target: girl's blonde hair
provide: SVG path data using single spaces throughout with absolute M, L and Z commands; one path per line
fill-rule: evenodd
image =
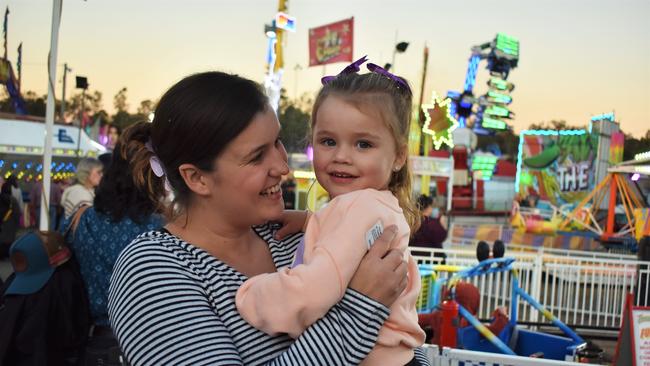
M 317 122 L 317 112 L 324 101 L 330 96 L 335 96 L 354 106 L 364 113 L 373 114 L 379 113 L 381 119 L 394 137 L 396 152 L 406 154 L 405 163 L 399 171 L 392 173 L 388 188 L 395 195 L 413 234 L 418 229 L 421 220 L 411 194 L 412 188 L 412 180 L 408 155 L 408 144 L 412 99 L 411 91 L 388 77 L 375 73 L 355 74 L 340 75 L 323 86 L 319 92 L 313 105 L 311 117 L 310 142 L 312 138 L 313 129 Z

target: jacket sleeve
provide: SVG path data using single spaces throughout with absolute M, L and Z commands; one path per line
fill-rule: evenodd
M 309 326 L 326 314 L 328 310 L 342 298 L 351 279 L 368 248 L 365 239 L 366 234 L 378 220 L 379 203 L 371 196 L 362 194 L 348 200 L 332 201 L 322 212 L 314 216 L 309 224 L 305 240 L 315 240 L 314 244 L 306 248 L 305 256 L 306 262 L 291 269 L 283 268 L 274 273 L 258 275 L 246 281 L 237 292 L 236 305 L 243 318 L 255 327 L 269 334 L 287 333 L 292 337 L 296 338 Z

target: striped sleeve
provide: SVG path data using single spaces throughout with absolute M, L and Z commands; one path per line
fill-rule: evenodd
M 131 365 L 233 365 L 242 364 L 240 357 L 223 324 L 213 311 L 202 288 L 188 276 L 173 255 L 163 250 L 158 250 L 149 243 L 140 243 L 130 246 L 116 262 L 109 292 L 109 318 L 122 350 Z
M 254 332 L 245 341 L 247 347 L 252 346 L 260 350 L 259 358 L 249 355 L 244 358 L 225 322 L 236 323 L 243 327 L 248 326 L 235 310 L 227 314 L 219 314 L 212 306 L 204 287 L 174 252 L 151 239 L 142 237 L 134 241 L 120 256 L 113 272 L 109 294 L 109 315 L 114 332 L 127 359 L 131 365 L 253 365 L 262 364 L 274 366 L 305 365 L 355 365 L 360 363 L 373 348 L 380 328 L 389 314 L 387 308 L 355 291 L 348 289 L 340 302 L 292 343 L 287 343 L 287 348 L 270 359 L 262 356 L 263 351 L 278 344 L 278 339 Z M 223 283 L 221 291 L 234 293 L 236 289 L 230 289 L 228 284 Z

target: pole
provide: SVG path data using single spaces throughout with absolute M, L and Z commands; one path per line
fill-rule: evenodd
M 396 48 L 398 36 L 398 32 L 396 29 L 395 34 L 395 38 L 393 46 L 392 61 L 391 66 L 393 75 L 394 74 L 396 74 L 397 70 L 396 72 L 395 62 L 396 52 L 397 48 Z
M 81 108 L 79 124 L 78 136 L 77 143 L 77 154 L 78 158 L 81 158 L 80 146 L 80 142 L 81 132 L 83 127 L 83 123 L 85 103 L 85 94 L 86 88 L 82 89 Z
M 65 62 L 64 67 L 62 86 L 62 96 L 60 110 L 60 116 L 61 120 L 65 122 L 65 112 L 66 94 L 66 90 L 67 72 L 72 70 L 68 68 L 67 63 L 66 64 Z
M 428 52 L 429 52 L 428 48 L 425 43 L 424 54 L 423 63 L 423 67 L 421 83 L 421 87 L 418 106 L 419 114 L 419 119 L 418 121 L 421 128 L 424 121 L 424 112 L 421 107 L 423 103 L 423 98 L 426 80 L 427 69 L 428 61 Z
M 55 106 L 54 83 L 56 79 L 56 69 L 58 41 L 61 14 L 62 10 L 62 0 L 53 0 L 52 26 L 51 31 L 51 39 L 48 68 L 48 91 L 46 109 L 46 118 L 43 155 L 43 191 L 41 195 L 40 220 L 39 226 L 40 230 L 49 230 L 49 214 L 48 210 L 50 201 L 51 169 L 52 153 L 52 142 Z

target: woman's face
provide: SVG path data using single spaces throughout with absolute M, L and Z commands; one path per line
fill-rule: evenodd
M 88 184 L 93 188 L 98 186 L 100 182 L 103 175 L 103 171 L 102 167 L 92 168 L 88 177 Z
M 279 138 L 280 125 L 276 116 L 271 107 L 266 110 L 257 114 L 246 129 L 233 140 L 228 145 L 216 160 L 213 171 L 209 175 L 212 205 L 229 220 L 233 220 L 235 224 L 246 226 L 265 223 L 270 220 L 278 219 L 284 210 L 284 205 L 280 186 L 282 175 L 288 174 L 287 153 Z

